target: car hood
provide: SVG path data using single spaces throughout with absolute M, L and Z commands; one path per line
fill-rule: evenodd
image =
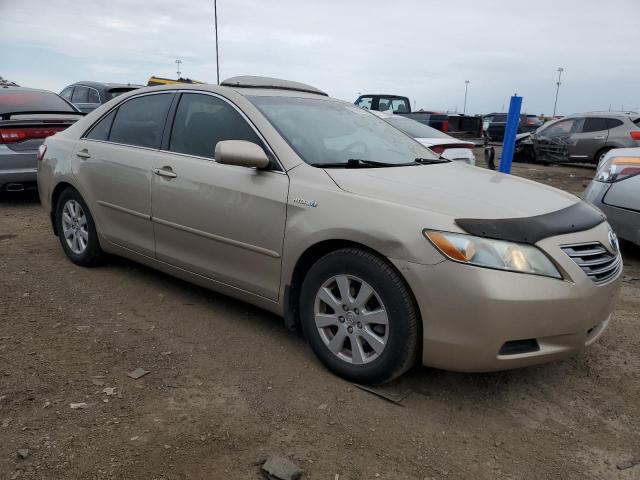
M 580 201 L 577 197 L 557 189 L 535 182 L 510 175 L 491 171 L 454 162 L 440 164 L 411 166 L 403 167 L 359 169 L 326 169 L 328 174 L 340 188 L 351 193 L 383 200 L 449 216 L 455 218 L 513 218 L 540 215 L 565 208 Z

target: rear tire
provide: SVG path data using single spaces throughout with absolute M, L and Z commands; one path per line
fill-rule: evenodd
M 601 161 L 607 153 L 611 150 L 612 150 L 612 147 L 607 147 L 600 149 L 594 156 L 594 161 L 596 166 L 600 164 Z
M 354 248 L 346 248 L 329 253 L 317 261 L 309 270 L 302 284 L 300 306 L 302 329 L 312 349 L 325 366 L 338 375 L 353 382 L 365 384 L 378 384 L 390 381 L 407 371 L 415 362 L 419 348 L 420 332 L 417 308 L 408 287 L 396 270 L 383 259 L 365 250 Z
M 57 232 L 63 249 L 68 258 L 75 264 L 87 267 L 99 264 L 104 259 L 104 253 L 100 247 L 94 221 L 88 207 L 76 189 L 68 188 L 61 193 L 57 203 L 55 220 Z

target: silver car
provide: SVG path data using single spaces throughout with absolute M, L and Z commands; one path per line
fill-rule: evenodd
M 584 195 L 584 199 L 600 208 L 606 215 L 609 222 L 619 237 L 640 246 L 640 148 L 610 150 L 600 163 L 594 179 L 587 188 Z
M 640 114 L 632 112 L 594 112 L 590 113 L 572 115 L 546 123 L 531 135 L 531 139 L 537 160 L 550 163 L 571 162 L 599 163 L 609 150 L 616 148 L 623 148 L 640 146 Z
M 623 266 L 612 231 L 600 211 L 570 194 L 530 181 L 442 159 L 415 140 L 369 112 L 305 84 L 258 77 L 236 77 L 215 85 L 172 85 L 129 91 L 95 110 L 67 130 L 45 141 L 38 170 L 40 197 L 67 256 L 78 265 L 95 265 L 106 252 L 124 256 L 171 274 L 246 301 L 283 316 L 288 327 L 300 326 L 315 353 L 329 369 L 357 383 L 381 383 L 400 375 L 418 361 L 426 365 L 460 371 L 486 371 L 520 367 L 566 357 L 595 342 L 609 324 Z

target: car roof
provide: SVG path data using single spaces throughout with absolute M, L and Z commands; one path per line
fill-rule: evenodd
M 147 92 L 169 90 L 167 91 L 184 90 L 207 91 L 215 93 L 233 92 L 245 96 L 279 96 L 313 98 L 329 98 L 327 93 L 308 85 L 290 81 L 265 77 L 247 77 L 252 81 L 240 80 L 237 79 L 246 77 L 233 77 L 224 81 L 219 85 L 205 83 L 193 84 L 182 83 L 143 87 L 133 92 L 127 92 L 122 98 L 128 98 L 129 96 Z M 262 79 L 261 83 L 255 79 Z
M 65 88 L 76 86 L 87 86 L 97 88 L 137 88 L 142 87 L 142 85 L 134 84 L 112 83 L 101 82 L 91 81 L 79 81 Z
M 624 112 L 618 111 L 595 111 L 593 112 L 589 112 L 579 113 L 568 115 L 563 118 L 586 117 L 611 117 L 615 118 L 624 117 L 634 117 L 640 115 L 636 112 L 628 111 Z

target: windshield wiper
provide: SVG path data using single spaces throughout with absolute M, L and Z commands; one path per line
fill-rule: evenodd
M 403 163 L 399 164 L 380 162 L 370 160 L 362 159 L 348 159 L 347 162 L 312 163 L 312 165 L 316 167 L 325 168 L 369 168 L 373 167 L 377 168 L 382 167 L 391 167 L 413 165 L 410 163 Z
M 437 159 L 425 158 L 418 158 L 414 159 L 414 162 L 420 164 L 429 165 L 433 164 L 448 163 L 452 161 L 441 157 Z

